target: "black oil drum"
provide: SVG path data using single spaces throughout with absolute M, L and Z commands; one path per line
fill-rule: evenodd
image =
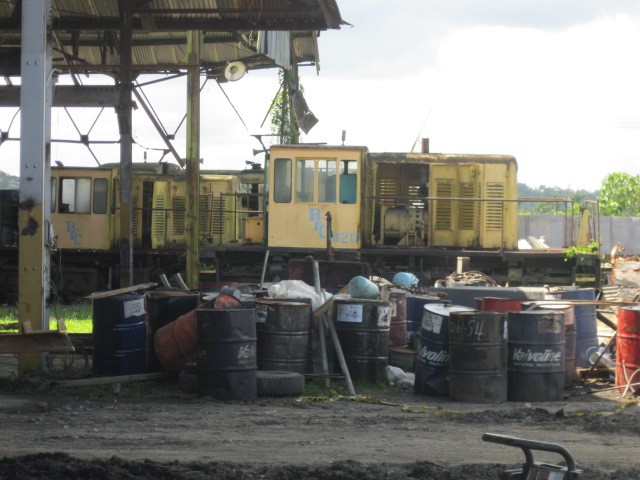
M 416 355 L 414 392 L 419 393 L 438 396 L 447 396 L 449 392 L 449 318 L 451 313 L 458 312 L 473 312 L 474 309 L 464 306 L 445 304 L 425 304 L 420 338 L 420 342 Z
M 389 335 L 390 325 L 390 305 L 388 301 L 357 299 L 344 300 L 340 299 L 334 302 L 335 326 L 351 378 L 355 381 L 365 381 L 374 383 L 386 380 L 386 368 L 388 364 Z
M 518 312 L 508 312 L 507 322 L 508 330 L 508 400 L 513 401 L 524 401 L 528 402 L 561 400 L 563 396 L 565 369 L 565 318 L 564 313 L 550 310 L 533 310 Z
M 507 400 L 507 364 L 506 313 L 482 311 L 483 312 L 459 312 L 451 313 L 449 320 L 449 395 L 454 400 L 473 402 L 503 402 Z
M 551 304 L 538 307 L 537 309 L 542 309 L 562 312 L 565 317 L 565 388 L 573 385 L 573 382 L 576 377 L 575 367 L 576 361 L 576 339 L 577 333 L 575 321 L 575 309 L 573 305 L 565 304 Z
M 144 295 L 136 293 L 115 296 L 93 300 L 93 370 L 96 375 L 126 375 L 144 373 L 146 369 L 146 329 Z
M 256 302 L 257 368 L 263 370 L 287 371 L 302 374 L 306 373 L 311 306 L 307 303 L 275 300 L 277 299 L 258 299 Z
M 452 303 L 434 295 L 409 295 L 407 298 L 407 318 L 408 326 L 407 343 L 412 349 L 417 350 L 420 342 L 420 334 L 422 325 L 422 321 L 426 305 L 435 303 L 442 304 L 450 304 Z
M 588 352 L 598 345 L 596 304 L 591 305 L 574 305 L 574 311 L 576 335 L 575 365 L 578 367 L 591 367 L 588 357 Z M 579 288 L 581 289 L 562 291 L 560 293 L 560 298 L 570 300 L 584 300 L 595 301 L 595 289 L 591 288 Z
M 256 325 L 253 309 L 223 309 L 197 308 L 196 313 L 196 324 L 198 341 L 197 366 L 198 392 L 201 395 L 212 396 L 220 400 L 253 400 L 257 398 L 256 361 Z
M 157 357 L 154 346 L 154 339 L 156 331 L 172 322 L 181 316 L 196 309 L 200 302 L 200 295 L 197 293 L 185 292 L 171 289 L 150 291 L 145 294 L 146 301 L 147 323 L 147 370 L 151 372 L 160 371 L 164 370 Z

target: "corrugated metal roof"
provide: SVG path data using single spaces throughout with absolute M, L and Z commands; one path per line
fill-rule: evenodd
M 243 60 L 249 69 L 274 67 L 274 60 L 257 52 L 258 31 L 291 31 L 292 52 L 297 63 L 318 61 L 317 31 L 340 28 L 343 23 L 336 0 L 152 0 L 141 4 L 133 10 L 132 31 L 132 58 L 134 70 L 147 72 L 183 69 L 188 30 L 203 30 L 202 66 L 214 74 L 220 74 L 229 61 Z M 68 70 L 93 72 L 114 70 L 119 62 L 120 0 L 53 0 L 52 20 L 54 29 L 53 55 L 55 67 L 63 71 Z M 0 75 L 18 75 L 21 35 L 21 1 L 5 0 L 0 4 Z

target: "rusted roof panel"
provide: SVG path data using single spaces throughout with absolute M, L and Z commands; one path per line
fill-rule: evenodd
M 339 28 L 346 23 L 342 20 L 336 0 L 153 0 L 139 3 L 133 12 L 132 56 L 134 71 L 161 71 L 179 69 L 183 61 L 188 30 L 203 30 L 204 41 L 201 57 L 204 68 L 221 71 L 228 62 L 238 60 L 246 61 L 248 68 L 267 68 L 275 65 L 273 60 L 257 53 L 256 41 L 259 31 L 287 30 L 291 32 L 294 55 L 297 63 L 318 61 L 317 31 Z M 117 68 L 119 60 L 120 0 L 53 0 L 54 52 L 54 64 L 59 70 L 92 71 L 106 71 Z M 7 75 L 16 74 L 21 40 L 21 2 L 14 0 L 0 1 L 0 30 L 2 34 L 0 45 L 0 73 Z

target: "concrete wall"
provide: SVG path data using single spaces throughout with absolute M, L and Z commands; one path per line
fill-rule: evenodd
M 634 217 L 603 217 L 600 220 L 601 251 L 608 254 L 619 241 L 625 248 L 627 254 L 640 254 L 640 218 Z M 537 237 L 544 236 L 548 245 L 552 247 L 565 247 L 570 244 L 570 233 L 564 234 L 564 223 L 565 217 L 561 215 L 521 215 L 519 219 L 519 238 L 525 238 L 529 236 Z

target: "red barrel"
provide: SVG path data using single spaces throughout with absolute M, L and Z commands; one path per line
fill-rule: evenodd
M 615 385 L 619 387 L 619 391 L 624 393 L 627 384 L 640 383 L 640 372 L 636 373 L 640 368 L 640 306 L 628 306 L 618 308 L 617 348 L 615 379 Z M 630 386 L 631 391 L 634 392 L 638 389 L 638 386 Z
M 390 308 L 391 312 L 389 338 L 389 347 L 403 347 L 407 345 L 407 299 L 408 295 L 405 291 L 398 289 L 392 289 L 389 294 Z
M 480 311 L 506 312 L 515 311 L 522 311 L 522 300 L 498 297 L 481 297 L 475 299 L 476 309 Z

